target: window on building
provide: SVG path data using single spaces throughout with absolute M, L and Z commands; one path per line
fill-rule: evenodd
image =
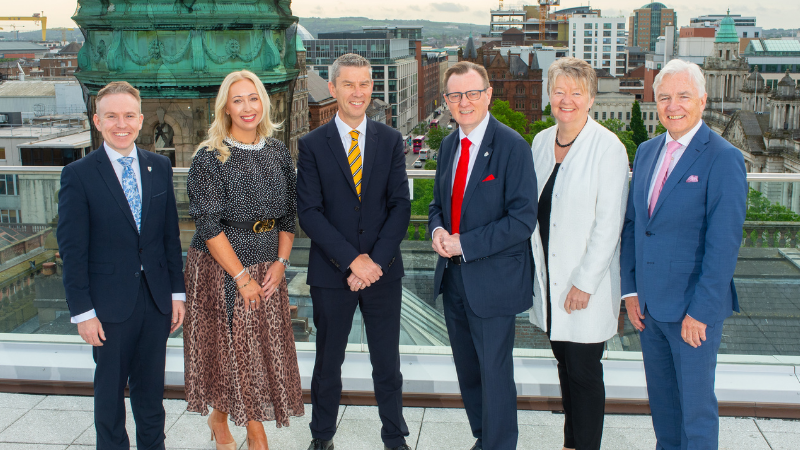
M 606 112 L 602 112 L 602 120 L 606 120 L 607 118 L 607 114 Z
M 381 80 L 385 78 L 384 75 L 385 74 L 383 66 L 373 66 L 372 69 L 372 76 L 374 80 L 379 79 Z
M 577 25 L 576 23 L 571 24 L 574 26 L 571 28 L 575 29 Z
M 592 44 L 592 38 L 584 38 L 584 44 Z
M 20 223 L 21 214 L 19 210 L 0 210 L 0 223 Z
M 756 38 L 760 37 L 760 33 L 758 32 L 754 32 L 754 37 Z
M 615 118 L 615 114 L 612 110 L 612 112 L 610 112 L 610 119 L 614 119 Z
M 653 114 L 653 112 L 650 112 L 649 115 L 649 120 L 653 121 L 652 120 L 654 119 Z
M 644 112 L 642 114 L 642 120 L 646 120 L 647 118 L 647 114 L 648 113 Z
M 648 127 L 649 131 L 649 133 L 653 133 L 653 125 L 649 125 Z
M 523 86 L 517 86 L 516 89 L 516 94 L 519 94 L 524 95 L 525 93 L 525 87 Z
M 592 32 L 590 31 L 585 31 L 584 34 L 585 37 L 590 37 L 592 36 Z
M 596 110 L 594 113 L 594 120 L 598 120 L 598 114 L 599 114 Z
M 522 100 L 516 100 L 515 102 L 515 106 L 516 110 L 524 110 L 524 101 Z
M 625 72 L 625 68 L 621 67 L 617 67 L 619 68 L 616 68 L 616 74 L 619 75 L 623 75 L 627 72 Z
M 536 110 L 540 108 L 540 105 L 538 101 L 537 100 L 533 100 L 535 101 L 532 101 L 531 108 L 532 109 Z
M 10 175 L 0 175 L 0 195 L 15 196 L 19 194 L 18 189 L 18 182 L 17 175 Z
M 610 31 L 603 31 L 603 36 L 606 37 L 610 37 L 612 36 L 612 32 Z
M 587 61 L 592 59 L 592 54 L 590 53 L 584 53 L 583 58 L 584 60 L 588 60 Z
M 574 37 L 572 40 L 573 45 L 574 44 L 576 44 L 576 40 Z
M 0 147 L 0 160 L 5 160 L 6 158 L 5 149 L 4 147 Z
M 590 30 L 593 28 L 591 23 L 584 23 L 584 29 L 587 30 L 587 29 Z
M 602 58 L 602 59 L 606 60 L 610 60 L 611 58 L 611 57 L 610 53 L 603 53 Z
M 624 52 L 625 49 L 624 46 L 617 45 L 616 50 L 618 52 Z M 624 53 L 622 53 L 622 56 L 624 56 Z
M 384 91 L 385 89 L 385 85 L 383 80 L 379 81 L 374 81 L 373 91 Z
M 388 69 L 388 78 L 391 79 L 396 79 L 397 77 L 397 66 L 389 66 Z
M 742 34 L 743 39 L 744 38 L 747 38 L 748 36 L 748 32 L 744 31 Z
M 611 46 L 609 45 L 603 45 L 602 47 L 602 51 L 605 52 L 611 52 Z
M 603 25 L 603 29 L 610 29 L 608 30 L 612 29 L 612 23 L 604 23 Z
M 623 23 L 617 23 L 617 29 L 620 30 L 624 30 L 625 26 L 625 24 Z
M 629 110 L 627 113 L 626 111 L 626 120 L 628 120 L 628 122 L 631 118 L 631 114 Z

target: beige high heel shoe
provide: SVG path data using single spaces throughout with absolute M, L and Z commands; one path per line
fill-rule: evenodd
M 237 444 L 234 439 L 233 442 L 225 444 L 219 443 L 217 440 L 216 445 L 216 450 L 237 450 Z M 209 416 L 207 423 L 211 432 L 211 441 L 215 441 L 215 433 L 212 426 L 211 417 Z

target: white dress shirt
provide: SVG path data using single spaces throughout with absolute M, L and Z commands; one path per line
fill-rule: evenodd
M 673 139 L 669 132 L 665 132 L 666 136 L 665 142 L 658 156 L 658 164 L 655 169 L 651 178 L 647 204 L 649 206 L 655 187 L 655 182 L 659 172 L 664 162 L 663 160 L 668 144 L 675 141 L 681 144 L 680 148 L 673 153 L 667 173 L 667 179 L 675 167 L 691 141 L 703 123 L 701 119 L 690 131 L 677 140 Z M 638 293 L 631 293 L 621 297 L 624 298 L 638 296 Z
M 459 160 L 461 153 L 461 142 L 464 138 L 468 138 L 470 142 L 468 168 L 465 183 L 465 191 L 467 185 L 485 134 L 489 123 L 490 113 L 487 113 L 484 118 L 468 135 L 464 133 L 463 129 L 459 126 L 459 141 L 456 146 L 456 152 L 453 159 L 453 174 L 451 178 L 451 188 L 454 183 Z M 461 257 L 465 262 L 467 259 L 462 246 L 462 252 Z M 431 233 L 431 237 L 435 234 L 436 230 L 443 227 L 436 227 Z
M 125 156 L 111 148 L 104 142 L 103 146 L 110 160 L 118 180 L 122 187 L 122 178 L 124 166 L 117 160 Z M 134 149 L 128 156 L 133 158 L 131 165 L 135 175 L 140 199 L 142 195 L 142 189 L 141 174 L 138 159 L 138 152 L 135 146 Z M 84 313 L 71 317 L 71 323 L 80 323 L 96 317 L 95 308 Z M 186 301 L 185 293 L 172 293 L 172 301 Z
M 352 139 L 349 133 L 354 129 L 342 121 L 339 116 L 338 111 L 334 120 L 338 130 L 345 151 L 345 155 L 348 156 L 352 143 Z M 365 151 L 365 137 L 367 120 L 365 115 L 362 121 L 354 130 L 359 131 L 358 144 L 360 150 L 362 162 L 362 171 Z

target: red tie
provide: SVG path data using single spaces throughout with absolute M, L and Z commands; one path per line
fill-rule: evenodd
M 469 150 L 471 143 L 468 138 L 464 137 L 461 141 L 462 146 L 454 180 L 451 201 L 451 234 L 455 234 L 459 233 L 460 222 L 462 205 L 468 171 L 469 159 Z

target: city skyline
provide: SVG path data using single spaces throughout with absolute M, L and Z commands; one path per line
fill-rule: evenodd
M 410 0 L 399 6 L 390 6 L 369 0 L 307 0 L 292 2 L 292 13 L 300 17 L 315 17 L 332 18 L 358 16 L 382 20 L 395 18 L 429 20 L 440 22 L 469 23 L 489 26 L 489 10 L 498 8 L 499 2 L 495 0 L 476 0 L 448 1 L 432 3 L 419 0 Z M 690 18 L 708 14 L 723 14 L 729 7 L 732 14 L 757 17 L 757 25 L 765 29 L 774 28 L 795 29 L 800 28 L 800 2 L 786 2 L 775 8 L 761 2 L 756 9 L 752 3 L 744 0 L 708 0 L 699 5 L 691 0 L 661 1 L 677 12 L 678 26 L 687 26 Z M 36 0 L 33 5 L 5 4 L 1 12 L 5 16 L 30 16 L 34 13 L 44 12 L 48 20 L 48 28 L 78 27 L 71 19 L 77 6 L 77 1 L 51 0 Z M 589 2 L 585 1 L 562 1 L 561 9 L 589 4 L 600 9 L 605 17 L 630 16 L 632 11 L 646 4 L 647 0 L 629 0 Z M 19 31 L 32 31 L 37 28 L 32 23 L 16 22 Z M 505 7 L 526 3 L 535 4 L 535 0 L 524 1 L 506 0 Z M 5 31 L 10 31 L 9 22 L 0 22 Z

